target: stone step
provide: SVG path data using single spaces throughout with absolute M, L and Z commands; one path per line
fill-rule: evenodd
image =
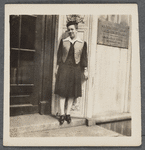
M 76 118 L 72 118 L 72 122 L 69 124 L 65 121 L 63 125 L 60 126 L 59 123 L 58 118 L 54 117 L 56 116 L 47 115 L 33 114 L 28 114 L 30 115 L 25 115 L 10 117 L 10 136 L 12 137 L 16 137 L 23 133 L 39 131 L 55 129 L 68 128 L 78 126 L 85 125 L 86 123 L 86 119 Z
M 33 114 L 37 112 L 38 112 L 38 105 L 26 104 L 18 104 L 14 105 L 10 105 L 10 116 L 23 115 L 30 113 L 28 114 Z

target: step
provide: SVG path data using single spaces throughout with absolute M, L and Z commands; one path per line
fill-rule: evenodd
M 97 124 L 100 124 L 110 122 L 115 122 L 125 120 L 131 120 L 131 113 L 119 113 L 109 112 L 111 113 L 106 112 L 108 113 L 103 113 L 98 115 L 93 118 Z
M 72 127 L 84 125 L 86 124 L 86 119 L 74 118 L 72 118 L 72 121 L 69 125 L 65 120 L 64 124 L 60 126 L 59 123 L 58 118 L 54 117 L 56 116 L 47 115 L 33 114 L 28 114 L 30 115 L 26 115 L 14 116 L 10 117 L 10 136 L 12 137 L 16 137 L 23 133 L 39 131 L 55 129 L 67 128 Z
M 108 112 L 106 113 L 101 113 L 97 115 L 92 117 L 93 118 L 87 118 L 87 122 L 88 126 L 98 124 L 96 125 L 107 123 L 116 122 L 128 120 L 131 120 L 131 113 L 118 113 L 112 112 Z
M 38 105 L 26 104 L 19 104 L 15 105 L 10 105 L 10 116 L 20 115 L 24 115 L 29 113 L 30 114 L 38 112 Z

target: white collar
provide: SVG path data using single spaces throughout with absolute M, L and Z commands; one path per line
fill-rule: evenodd
M 66 38 L 62 40 L 65 41 L 69 41 L 73 44 L 76 40 L 77 41 L 82 43 L 83 41 L 78 37 L 74 40 L 73 40 L 69 37 Z

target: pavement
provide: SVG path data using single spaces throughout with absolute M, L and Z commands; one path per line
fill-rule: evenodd
M 13 137 L 75 137 L 102 136 L 116 137 L 123 136 L 123 135 L 96 125 L 92 126 L 86 126 L 86 119 L 82 118 L 72 118 L 72 120 L 71 124 L 67 124 L 66 120 L 63 125 L 60 126 L 59 123 L 58 118 L 54 117 L 56 116 L 47 115 L 33 114 L 32 115 L 28 114 L 30 115 L 25 115 L 10 117 L 10 136 Z
M 96 125 L 97 126 L 93 126 L 89 127 L 85 125 L 82 126 L 72 127 L 68 128 L 54 129 L 42 131 L 28 132 L 22 133 L 17 136 L 18 137 L 90 137 L 88 136 L 93 137 L 117 137 L 124 136 L 120 134 L 104 128 L 100 127 Z

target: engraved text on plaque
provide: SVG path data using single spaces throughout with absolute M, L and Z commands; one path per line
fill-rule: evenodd
M 111 22 L 107 21 L 99 20 L 98 23 L 98 37 L 97 44 L 109 46 L 123 48 L 128 49 L 129 33 L 129 27 L 124 25 Z

